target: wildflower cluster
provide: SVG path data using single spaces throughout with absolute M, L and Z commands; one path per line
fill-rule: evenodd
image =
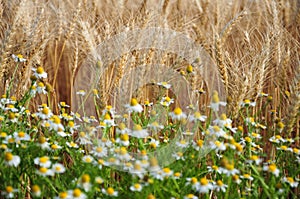
M 2 95 L 0 102 L 0 182 L 1 198 L 24 198 L 30 195 L 34 198 L 108 198 L 113 197 L 126 198 L 198 198 L 213 196 L 220 198 L 269 198 L 297 196 L 299 176 L 300 148 L 295 138 L 284 135 L 284 121 L 276 120 L 276 125 L 268 125 L 259 115 L 251 114 L 258 104 L 249 100 L 241 101 L 240 120 L 234 121 L 221 109 L 228 104 L 219 100 L 218 92 L 214 92 L 207 116 L 198 110 L 176 106 L 176 100 L 167 95 L 160 96 L 157 102 L 140 102 L 134 97 L 125 105 L 126 113 L 119 113 L 109 104 L 95 116 L 80 115 L 71 111 L 70 106 L 63 102 L 57 104 L 58 111 L 56 113 L 48 101 L 39 105 L 35 111 L 29 111 L 28 104 L 33 96 L 47 94 L 47 89 L 42 85 L 47 73 L 39 66 L 33 72 L 32 86 L 24 97 L 19 100 L 12 96 Z M 162 82 L 157 84 L 165 90 L 171 89 L 172 85 Z M 86 91 L 78 91 L 78 95 L 84 96 Z M 192 67 L 188 67 L 186 72 L 193 73 Z M 93 96 L 98 99 L 96 89 Z

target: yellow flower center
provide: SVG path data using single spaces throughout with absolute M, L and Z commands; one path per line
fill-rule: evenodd
M 79 197 L 81 194 L 81 190 L 77 188 L 73 190 L 73 196 L 75 197 Z
M 150 166 L 154 167 L 158 165 L 158 163 L 157 159 L 153 157 L 153 158 L 150 159 Z
M 135 106 L 139 104 L 138 103 L 136 99 L 134 98 L 132 98 L 130 104 L 131 106 Z
M 20 59 L 23 59 L 23 55 L 19 54 L 16 56 Z
M 201 140 L 197 140 L 197 146 L 202 147 L 203 145 L 203 140 L 199 139 Z
M 213 170 L 218 170 L 218 166 L 214 165 L 212 167 Z
M 59 197 L 62 198 L 67 198 L 68 195 L 67 192 L 61 192 L 60 194 L 59 192 Z
M 285 126 L 282 122 L 278 122 L 277 125 L 277 126 L 279 129 L 283 129 Z
M 120 137 L 122 141 L 128 141 L 129 139 L 129 135 L 127 134 L 122 134 Z
M 134 131 L 138 131 L 143 130 L 141 126 L 142 125 L 136 124 L 135 124 L 133 129 Z
M 104 117 L 104 120 L 111 120 L 111 117 L 107 112 Z
M 193 177 L 191 179 L 191 183 L 194 184 L 196 184 L 198 182 L 197 178 Z
M 175 177 L 180 177 L 181 175 L 181 173 L 179 172 L 177 172 L 175 173 L 174 174 Z
M 127 154 L 127 151 L 125 147 L 121 147 L 120 152 L 121 155 L 123 155 Z
M 287 150 L 288 147 L 284 145 L 280 147 L 282 150 Z
M 171 100 L 171 98 L 167 96 L 166 98 L 165 96 L 165 101 L 168 102 L 172 101 Z
M 5 132 L 1 132 L 0 135 L 0 137 L 6 137 L 7 135 L 7 133 Z
M 104 164 L 104 160 L 102 159 L 98 159 L 98 163 L 99 165 L 103 165 Z
M 171 172 L 170 168 L 165 168 L 163 169 L 164 173 L 170 173 Z
M 39 86 L 37 87 L 44 87 L 44 84 L 41 82 L 40 81 L 37 85 Z
M 248 178 L 252 177 L 248 174 L 244 174 L 243 176 L 248 179 Z
M 234 164 L 226 164 L 225 166 L 227 170 L 233 170 L 234 168 Z
M 9 119 L 11 120 L 15 118 L 15 113 L 11 112 L 10 112 L 8 116 Z
M 39 66 L 36 71 L 39 75 L 40 74 L 44 73 L 44 71 L 43 67 Z
M 200 180 L 200 184 L 205 186 L 206 185 L 208 184 L 208 180 L 205 178 L 201 178 Z
M 41 145 L 42 144 L 46 142 L 46 138 L 44 136 L 40 136 L 38 139 L 38 141 Z
M 293 152 L 295 153 L 299 153 L 299 149 L 295 148 L 293 148 Z
M 60 124 L 61 122 L 59 117 L 57 116 L 53 116 L 53 122 L 56 124 Z
M 13 191 L 13 187 L 12 186 L 8 186 L 5 188 L 7 193 L 12 193 Z
M 136 189 L 140 189 L 141 187 L 141 185 L 137 183 L 135 184 L 134 185 L 135 190 Z
M 54 145 L 51 145 L 51 148 L 54 150 L 58 149 L 58 146 L 56 144 L 52 144 Z
M 44 107 L 42 111 L 43 114 L 48 115 L 49 113 L 49 109 L 46 107 Z
M 42 167 L 38 170 L 42 173 L 45 173 L 49 170 L 45 167 Z
M 250 142 L 252 142 L 252 139 L 249 137 L 245 137 L 245 141 Z
M 269 164 L 269 171 L 271 172 L 275 172 L 277 168 L 275 164 L 271 164 L 270 166 Z
M 109 188 L 108 187 L 106 191 L 108 195 L 113 195 L 114 193 L 114 189 L 110 187 Z
M 82 183 L 86 183 L 90 182 L 90 176 L 88 174 L 84 174 L 81 179 Z
M 226 120 L 227 118 L 226 114 L 222 113 L 224 114 L 221 114 L 220 119 L 222 120 Z
M 187 66 L 186 70 L 188 73 L 192 73 L 193 71 L 193 67 L 194 66 L 191 65 Z
M 178 107 L 174 109 L 174 114 L 176 115 L 180 115 L 182 112 L 182 110 Z
M 258 156 L 254 155 L 250 157 L 250 159 L 256 161 L 254 160 L 258 160 Z
M 46 156 L 44 156 L 39 159 L 41 163 L 45 163 L 50 159 Z
M 217 183 L 218 186 L 222 186 L 223 184 L 224 183 L 220 180 L 218 180 Z
M 97 147 L 96 150 L 96 152 L 101 153 L 103 150 L 103 148 L 101 147 Z
M 32 187 L 32 191 L 35 193 L 39 192 L 40 191 L 40 187 L 37 185 L 33 185 Z
M 249 99 L 245 99 L 244 102 L 246 104 L 250 104 L 251 103 Z
M 18 137 L 22 138 L 25 137 L 25 133 L 21 131 L 21 132 L 18 133 Z
M 290 177 L 287 177 L 287 181 L 290 183 L 294 183 L 294 179 Z
M 5 159 L 6 161 L 10 161 L 14 158 L 13 157 L 12 153 L 8 152 L 6 152 L 5 155 Z
M 215 91 L 212 97 L 212 102 L 215 103 L 219 103 L 220 102 L 219 97 L 217 92 Z
M 221 130 L 219 126 L 213 126 L 213 130 L 216 132 L 219 132 Z
M 81 137 L 85 137 L 86 136 L 85 132 L 80 132 L 79 135 Z
M 234 181 L 238 181 L 239 180 L 239 176 L 237 175 L 233 175 L 232 177 Z

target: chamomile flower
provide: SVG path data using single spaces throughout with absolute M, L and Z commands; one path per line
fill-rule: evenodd
M 42 106 L 37 110 L 40 111 L 36 113 L 36 117 L 37 115 L 40 119 L 44 120 L 49 119 L 53 116 L 53 114 L 50 108 L 49 107 L 48 108 L 46 104 L 42 104 Z
M 84 95 L 85 97 L 86 92 L 84 90 L 80 90 L 76 92 L 76 94 L 83 97 Z
M 15 62 L 24 62 L 27 60 L 22 57 L 24 56 L 20 54 L 14 55 L 16 54 L 12 54 L 12 58 L 13 58 Z
M 121 161 L 126 161 L 124 162 L 131 160 L 131 157 L 128 152 L 126 148 L 125 147 L 121 147 L 117 149 L 114 151 L 118 153 L 116 154 L 117 158 Z
M 216 180 L 218 181 L 213 184 L 214 188 L 214 190 L 216 190 L 218 192 L 223 191 L 221 192 L 226 192 L 226 188 L 229 186 L 225 184 L 221 181 L 223 180 Z
M 37 93 L 42 94 L 47 94 L 46 87 L 43 82 L 39 82 L 38 84 L 37 82 L 37 86 L 36 89 Z
M 51 165 L 52 164 L 49 157 L 47 156 L 41 156 L 43 157 L 38 157 L 34 159 L 34 164 L 39 165 L 39 166 L 49 168 Z
M 31 139 L 30 135 L 22 131 L 18 132 L 14 132 L 14 137 L 16 142 L 23 141 L 30 141 Z
M 250 180 L 251 181 L 255 179 L 251 176 L 252 175 L 245 173 L 247 174 L 244 174 L 240 177 L 243 179 Z
M 207 116 L 203 115 L 202 116 L 200 112 L 195 112 L 194 114 L 189 117 L 189 121 L 193 122 L 194 121 L 199 121 L 204 122 L 207 118 Z
M 236 174 L 232 176 L 233 181 L 238 184 L 242 183 L 241 182 L 239 175 L 236 175 Z
M 270 142 L 279 144 L 281 142 L 285 142 L 285 138 L 284 140 L 280 135 L 274 135 L 276 136 L 272 136 L 269 140 Z
M 131 136 L 138 138 L 147 138 L 145 137 L 149 136 L 149 134 L 146 129 L 144 129 L 140 126 L 142 125 L 136 124 L 135 124 L 132 131 L 130 133 Z
M 143 187 L 140 183 L 135 183 L 134 185 L 130 186 L 130 190 L 134 192 L 137 191 L 137 192 L 141 192 L 141 191 Z
M 63 125 L 61 124 L 61 120 L 57 115 L 53 115 L 50 120 L 50 128 L 56 131 L 60 131 L 59 130 L 63 131 L 65 130 Z
M 211 166 L 207 166 L 208 172 L 216 172 L 220 174 L 222 173 L 222 172 L 217 165 L 213 165 Z
M 256 102 L 252 102 L 248 99 L 245 99 L 244 101 L 239 104 L 243 107 L 247 107 L 252 106 L 252 107 L 256 106 Z
M 108 149 L 104 146 L 102 145 L 98 145 L 97 147 L 96 145 L 90 153 L 96 157 L 98 158 L 105 157 L 106 157 L 108 153 Z
M 264 165 L 263 168 L 264 171 L 267 171 L 271 173 L 277 177 L 279 176 L 280 171 L 274 163 L 272 163 L 268 165 Z
M 52 169 L 54 172 L 55 173 L 60 173 L 58 174 L 63 173 L 66 171 L 66 170 L 63 164 L 57 163 L 56 163 L 52 165 Z
M 277 150 L 286 151 L 293 152 L 293 149 L 289 147 L 285 146 L 287 145 L 283 145 L 281 146 L 276 148 Z
M 185 141 L 187 140 L 182 139 L 181 140 L 176 142 L 176 146 L 177 146 L 181 148 L 185 148 L 189 146 L 189 142 Z
M 149 123 L 147 127 L 151 130 L 155 132 L 156 132 L 163 129 L 164 127 L 165 126 L 161 125 L 156 121 L 152 122 L 150 125 Z
M 70 193 L 71 192 L 60 192 L 58 196 L 54 197 L 54 199 L 71 199 L 72 197 Z
M 118 192 L 113 189 L 112 187 L 109 187 L 106 189 L 103 188 L 102 191 L 102 193 L 106 195 L 111 196 L 117 197 L 118 196 Z
M 184 198 L 185 199 L 198 199 L 198 197 L 193 194 L 187 194 L 189 195 L 185 195 Z
M 54 151 L 58 150 L 62 148 L 63 147 L 57 144 L 59 143 L 55 142 L 53 144 L 52 143 L 50 147 L 51 151 Z
M 199 139 L 195 141 L 193 139 L 192 144 L 192 145 L 195 150 L 198 151 L 201 149 L 203 149 L 204 145 L 203 146 L 204 140 Z
M 46 141 L 50 140 L 49 139 L 43 136 L 40 136 L 38 139 L 38 141 L 37 145 L 41 147 L 43 149 L 50 149 L 50 143 Z
M 143 178 L 146 172 L 145 168 L 144 168 L 139 160 L 135 161 L 135 162 L 133 166 L 129 171 L 129 173 L 130 173 L 135 176 L 137 176 L 141 179 Z
M 11 166 L 17 167 L 20 163 L 21 160 L 19 156 L 15 155 L 14 155 L 10 152 L 6 151 L 8 152 L 5 152 L 4 156 L 5 162 L 6 165 Z
M 128 134 L 130 132 L 130 128 L 129 130 L 124 123 L 120 123 L 118 126 L 118 128 L 116 130 L 117 134 Z
M 196 191 L 200 193 L 207 193 L 214 188 L 212 184 L 213 183 L 210 183 L 205 177 L 200 179 L 200 183 Z
M 124 146 L 129 146 L 130 142 L 129 141 L 129 135 L 126 133 L 122 134 L 121 134 L 119 138 L 116 139 L 116 143 L 119 143 Z
M 174 99 L 171 98 L 167 96 L 165 97 L 163 97 L 160 102 L 160 104 L 166 107 L 170 106 L 173 102 L 174 104 Z
M 218 137 L 224 137 L 226 136 L 226 132 L 221 128 L 220 127 L 215 125 L 216 126 L 209 126 L 208 131 L 211 133 L 209 134 L 216 135 Z
M 191 185 L 194 190 L 198 190 L 200 185 L 200 184 L 197 178 L 196 177 L 192 177 L 190 178 L 186 178 L 187 183 L 185 184 L 187 185 Z
M 260 165 L 258 164 L 262 163 L 263 160 L 256 155 L 254 155 L 250 156 L 250 159 L 245 161 L 251 164 L 254 162 L 256 165 Z
M 1 194 L 6 198 L 15 198 L 15 193 L 18 192 L 18 189 L 16 189 L 11 186 L 6 186 L 2 193 Z
M 175 152 L 172 154 L 172 158 L 173 157 L 177 160 L 185 160 L 184 156 L 182 152 Z
M 85 194 L 78 188 L 73 189 L 75 190 L 70 190 L 68 191 L 68 195 L 70 195 L 70 198 L 75 199 L 85 199 L 87 198 L 86 194 Z
M 219 110 L 219 107 L 222 106 L 226 106 L 227 103 L 225 102 L 220 101 L 219 96 L 217 91 L 214 91 L 212 97 L 212 102 L 210 104 L 211 109 L 216 112 L 220 111 Z
M 211 148 L 215 150 L 216 152 L 221 151 L 225 151 L 226 150 L 226 146 L 223 142 L 216 140 L 218 141 L 212 142 L 210 142 Z
M 186 114 L 182 112 L 181 108 L 177 107 L 178 108 L 175 108 L 173 112 L 169 113 L 170 117 L 171 115 L 172 120 L 179 121 L 180 121 L 187 118 Z
M 295 178 L 289 177 L 285 177 L 281 180 L 284 182 L 289 184 L 292 188 L 296 188 L 297 187 L 299 183 L 298 182 L 293 179 Z
M 166 82 L 158 82 L 157 85 L 164 87 L 166 89 L 170 89 L 171 88 L 171 84 L 170 84 Z
M 173 175 L 174 171 L 167 167 L 166 167 L 161 170 L 161 174 L 163 178 L 167 178 Z
M 86 132 L 80 131 L 82 132 L 79 132 L 77 140 L 78 140 L 79 144 L 84 145 L 88 144 L 92 144 L 90 136 L 85 133 Z
M 110 114 L 109 113 L 105 113 L 103 122 L 105 123 L 103 124 L 107 124 L 105 125 L 109 127 L 112 126 L 116 126 L 114 120 L 112 119 Z
M 95 161 L 93 157 L 90 155 L 86 155 L 82 157 L 82 161 L 85 163 L 93 163 Z
M 38 197 L 40 197 L 42 193 L 40 187 L 37 185 L 33 185 L 31 188 L 33 196 Z
M 33 72 L 34 71 L 33 75 L 38 79 L 39 79 L 47 78 L 47 74 L 44 70 L 43 67 L 40 66 L 36 68 L 32 68 Z
M 92 186 L 92 185 L 90 181 L 91 179 L 90 180 L 90 175 L 86 174 L 83 174 L 80 179 L 79 184 L 78 182 L 78 186 L 84 189 L 84 191 L 89 192 Z
M 149 146 L 154 149 L 157 149 L 155 148 L 159 147 L 160 142 L 159 141 L 152 138 L 151 139 L 150 143 L 149 141 Z
M 38 174 L 45 177 L 48 176 L 54 176 L 54 171 L 53 170 L 46 167 L 41 167 L 37 170 L 37 174 Z
M 221 114 L 220 118 L 217 119 L 213 121 L 214 124 L 222 128 L 223 127 L 231 127 L 232 121 L 231 119 L 227 118 L 226 114 L 222 113 L 224 114 Z
M 234 164 L 232 163 L 226 163 L 225 166 L 225 168 L 221 167 L 223 168 L 219 168 L 223 171 L 221 172 L 225 174 L 228 176 L 239 174 L 240 172 L 238 169 L 234 168 Z
M 130 104 L 126 104 L 125 107 L 126 107 L 128 112 L 137 112 L 139 113 L 143 111 L 143 109 L 142 104 L 141 106 L 135 98 L 132 98 L 130 102 Z

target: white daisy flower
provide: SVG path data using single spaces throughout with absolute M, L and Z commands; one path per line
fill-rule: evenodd
M 12 54 L 12 58 L 13 58 L 15 62 L 24 62 L 27 60 L 23 58 L 23 55 L 19 54 L 18 55 Z
M 40 66 L 36 68 L 32 68 L 32 69 L 34 72 L 33 76 L 34 75 L 37 79 L 40 79 L 47 78 L 47 74 L 44 70 L 43 67 Z
M 149 136 L 149 134 L 146 129 L 144 129 L 140 126 L 142 125 L 136 124 L 135 124 L 132 131 L 130 133 L 131 136 L 138 138 L 145 138 Z
M 5 164 L 9 166 L 13 166 L 16 167 L 20 164 L 21 160 L 19 156 L 15 155 L 14 155 L 10 152 L 5 152 L 4 158 L 5 160 Z
M 139 113 L 143 111 L 143 109 L 142 105 L 139 104 L 135 98 L 132 98 L 130 102 L 130 104 L 126 104 L 125 107 L 126 107 L 128 112 L 137 112 Z

